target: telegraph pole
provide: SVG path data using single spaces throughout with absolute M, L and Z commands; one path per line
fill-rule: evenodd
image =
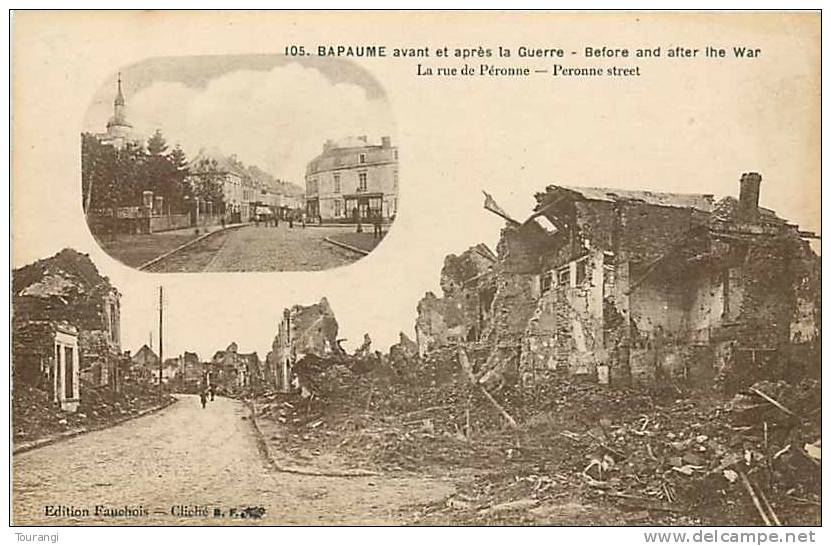
M 163 287 L 159 285 L 159 392 L 158 390 L 159 398 L 160 404 L 163 398 L 162 384 L 163 362 Z

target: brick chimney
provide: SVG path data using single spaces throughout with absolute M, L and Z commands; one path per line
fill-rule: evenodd
M 762 178 L 759 173 L 752 172 L 748 173 L 743 173 L 740 181 L 739 204 L 739 218 L 746 220 L 751 220 L 757 217 L 758 212 L 760 185 Z
M 383 136 L 381 139 L 381 143 L 383 148 L 390 148 L 391 146 L 391 138 L 388 136 Z

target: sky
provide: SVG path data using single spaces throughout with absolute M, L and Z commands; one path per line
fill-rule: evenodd
M 820 103 L 819 18 L 809 14 L 745 13 L 698 14 L 556 13 L 387 14 L 221 13 L 132 14 L 111 12 L 106 25 L 82 13 L 65 15 L 41 32 L 27 32 L 26 18 L 16 20 L 17 41 L 14 49 L 13 266 L 18 267 L 70 246 L 86 253 L 122 292 L 122 345 L 136 351 L 157 327 L 157 289 L 165 286 L 165 354 L 196 351 L 205 359 L 235 340 L 242 351 L 257 351 L 262 358 L 270 348 L 284 307 L 329 299 L 348 347 L 357 347 L 367 331 L 378 349 L 386 350 L 402 330 L 413 338 L 417 303 L 427 290 L 439 293 L 439 274 L 445 256 L 483 242 L 495 249 L 503 221 L 482 209 L 483 189 L 520 219 L 534 207 L 534 193 L 553 183 L 736 196 L 742 172 L 762 173 L 761 204 L 805 229 L 820 232 Z M 144 132 L 161 125 L 166 137 L 188 149 L 209 142 L 296 183 L 307 160 L 319 153 L 323 140 L 357 132 L 375 139 L 388 132 L 400 149 L 399 214 L 387 237 L 371 255 L 345 267 L 318 272 L 154 274 L 139 272 L 114 261 L 97 246 L 85 224 L 80 202 L 79 131 L 101 131 L 110 112 L 117 69 L 123 71 L 129 118 Z M 641 62 L 640 78 L 558 78 L 543 74 L 524 78 L 416 77 L 415 60 L 289 58 L 249 53 L 281 50 L 283 44 L 351 44 L 358 41 L 414 46 L 597 47 L 744 45 L 763 48 L 758 61 L 661 59 Z M 549 69 L 552 61 L 511 58 L 466 61 Z M 590 66 L 630 65 L 633 61 L 574 59 L 563 63 Z M 431 58 L 433 66 L 464 64 Z
M 305 165 L 321 151 L 323 140 L 364 134 L 379 142 L 381 136 L 393 136 L 394 128 L 386 98 L 365 72 L 352 65 L 351 70 L 333 70 L 332 66 L 306 65 L 275 56 L 236 56 L 228 58 L 204 57 L 150 60 L 121 69 L 122 84 L 127 105 L 127 117 L 137 135 L 145 138 L 160 129 L 171 146 L 179 144 L 189 157 L 195 157 L 202 148 L 236 156 L 246 165 L 256 165 L 278 178 L 304 186 Z M 116 74 L 112 74 L 96 94 L 86 115 L 83 130 L 95 133 L 103 131 L 110 116 L 116 87 Z

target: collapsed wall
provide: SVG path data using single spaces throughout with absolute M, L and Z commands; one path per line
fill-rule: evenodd
M 415 326 L 419 354 L 423 356 L 437 348 L 469 341 L 477 341 L 487 335 L 491 321 L 492 306 L 495 290 L 492 268 L 497 261 L 497 256 L 483 243 L 470 248 L 459 256 L 452 254 L 445 258 L 440 278 L 442 298 L 429 291 L 419 302 L 417 308 L 418 315 Z
M 319 303 L 307 306 L 297 305 L 285 310 L 272 346 L 272 350 L 267 354 L 266 365 L 270 381 L 282 392 L 291 392 L 303 388 L 303 373 L 297 367 L 305 359 L 317 360 L 342 358 L 345 354 L 338 342 L 338 323 L 325 296 Z

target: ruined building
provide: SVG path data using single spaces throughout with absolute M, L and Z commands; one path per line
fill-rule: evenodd
M 213 356 L 211 361 L 207 367 L 213 384 L 221 385 L 228 389 L 233 390 L 249 389 L 258 386 L 263 379 L 258 356 L 256 352 L 248 353 L 239 353 L 237 343 L 233 342 L 224 350 L 217 351 Z
M 54 256 L 12 271 L 12 295 L 14 314 L 12 320 L 14 378 L 52 393 L 54 401 L 59 402 L 64 409 L 75 410 L 80 394 L 80 384 L 82 380 L 95 387 L 106 386 L 118 391 L 121 380 L 120 311 L 120 293 L 98 271 L 88 256 L 69 249 L 65 249 Z
M 343 352 L 337 340 L 338 324 L 326 298 L 322 298 L 319 303 L 308 306 L 297 305 L 285 310 L 270 351 L 266 359 L 267 381 L 276 386 L 280 392 L 291 392 L 302 388 L 301 382 L 297 375 L 296 365 L 306 357 L 312 357 L 321 359 L 342 356 Z
M 478 341 L 492 318 L 490 314 L 495 291 L 494 277 L 491 272 L 498 260 L 496 255 L 484 244 L 478 244 L 458 256 L 450 255 L 445 258 L 440 284 L 443 294 L 443 298 L 439 298 L 429 291 L 418 305 L 418 316 L 415 327 L 419 354 L 423 356 L 433 348 L 463 341 Z
M 497 250 L 497 259 L 490 265 L 447 267 L 460 260 L 472 265 L 472 249 L 458 258 L 450 256 L 442 273 L 443 299 L 428 293 L 420 303 L 416 327 L 420 351 L 456 343 L 477 351 L 475 360 L 481 381 L 531 382 L 561 372 L 616 385 L 665 383 L 703 387 L 717 381 L 733 388 L 762 377 L 796 377 L 819 372 L 820 262 L 805 239 L 815 237 L 758 205 L 761 175 L 749 172 L 741 177 L 738 199 L 729 196 L 716 202 L 711 195 L 550 186 L 535 196 L 537 203 L 532 215 L 521 223 L 508 217 Z

